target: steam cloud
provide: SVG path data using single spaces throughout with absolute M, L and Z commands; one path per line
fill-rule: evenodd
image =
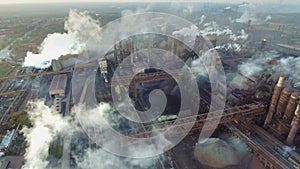
M 54 110 L 45 105 L 43 101 L 39 101 L 30 103 L 30 108 L 28 112 L 29 118 L 32 124 L 32 128 L 24 128 L 22 131 L 26 137 L 27 145 L 25 157 L 25 163 L 22 169 L 30 169 L 51 168 L 51 166 L 48 157 L 48 149 L 52 141 L 59 136 L 70 134 L 73 138 L 78 139 L 74 133 L 78 132 L 83 133 L 85 132 L 75 124 L 79 123 L 67 117 L 63 117 Z M 89 168 L 95 168 L 104 169 L 112 167 L 113 168 L 122 168 L 126 166 L 129 168 L 135 167 L 140 168 L 148 168 L 156 164 L 158 157 L 142 159 L 138 159 L 122 158 L 105 151 L 100 148 L 93 149 L 85 149 L 83 155 L 78 154 L 74 154 L 76 161 L 77 167 L 82 169 Z M 112 127 L 121 128 L 121 124 L 124 123 L 123 118 L 113 115 L 113 109 L 106 103 L 102 103 L 94 109 L 86 109 L 81 106 L 81 109 L 76 109 L 76 111 L 85 111 L 87 116 L 82 120 L 88 120 L 91 127 L 103 119 L 105 119 Z M 135 147 L 130 147 L 125 150 L 132 154 L 137 154 L 143 151 L 151 151 L 155 148 L 163 148 L 165 139 L 166 138 L 162 138 L 162 141 L 156 145 L 150 145 L 145 143 L 143 146 Z M 108 144 L 111 137 L 104 131 L 102 136 L 109 140 L 103 144 Z M 78 145 L 79 149 L 84 147 L 82 145 Z
M 203 25 L 203 29 L 199 29 L 199 28 L 195 26 L 187 27 L 177 31 L 175 31 L 171 34 L 175 35 L 173 36 L 180 35 L 182 36 L 190 42 L 194 42 L 197 35 L 208 36 L 223 36 L 227 37 L 229 41 L 231 42 L 220 46 L 216 46 L 217 49 L 221 48 L 229 50 L 240 51 L 241 47 L 241 45 L 236 42 L 242 41 L 246 41 L 249 35 L 245 33 L 244 29 L 241 29 L 236 35 L 231 29 L 227 28 L 221 28 L 215 21 L 211 21 L 204 24 Z M 200 22 L 202 23 L 205 17 L 203 15 Z
M 210 166 L 216 168 L 223 168 L 232 165 L 240 165 L 241 168 L 246 168 L 248 165 L 250 158 L 250 153 L 247 149 L 247 147 L 244 143 L 237 139 L 233 137 L 228 135 L 223 135 L 225 136 L 220 136 L 221 139 L 217 138 L 211 138 L 204 140 L 206 141 L 200 140 L 196 145 L 196 147 L 194 153 L 195 156 L 202 164 Z
M 25 157 L 26 162 L 22 169 L 35 169 L 46 168 L 49 163 L 47 159 L 48 155 L 48 149 L 51 142 L 59 135 L 65 133 L 65 135 L 68 130 L 72 130 L 68 118 L 62 118 L 62 116 L 55 111 L 44 105 L 43 101 L 38 101 L 30 103 L 30 108 L 28 112 L 29 118 L 31 122 L 33 127 L 29 128 L 25 128 L 21 131 L 23 132 L 27 142 L 27 146 Z
M 242 13 L 242 15 L 238 18 L 234 20 L 232 20 L 230 16 L 229 20 L 232 22 L 243 23 L 248 23 L 249 20 L 251 20 L 251 23 L 254 24 L 262 24 L 267 22 L 271 20 L 273 18 L 270 15 L 268 16 L 263 20 L 256 17 L 256 13 L 255 8 L 256 10 L 256 5 L 255 5 L 251 3 L 243 3 L 243 4 L 238 6 L 239 9 Z
M 294 69 L 295 70 L 300 67 L 300 58 L 290 56 L 288 57 L 282 58 L 281 59 L 279 54 L 275 51 L 271 51 L 269 52 L 265 52 L 265 54 L 263 55 L 257 54 L 252 57 L 245 62 L 238 66 L 239 71 L 246 76 L 251 77 L 249 76 L 254 76 L 259 75 L 262 71 L 267 71 L 272 74 L 277 74 L 284 73 L 285 75 L 289 75 L 293 80 L 300 81 L 298 75 L 294 73 Z
M 235 22 L 240 23 L 247 23 L 250 19 L 252 23 L 256 23 L 258 20 L 255 15 L 254 11 L 255 7 L 255 5 L 247 3 L 243 3 L 242 5 L 239 5 L 239 11 L 240 9 L 243 13 L 240 18 L 236 19 Z
M 204 16 L 206 15 L 202 15 L 200 19 L 199 24 L 200 26 L 204 21 L 206 17 Z
M 68 54 L 77 54 L 82 52 L 86 47 L 86 43 L 91 37 L 95 38 L 93 35 L 100 30 L 100 23 L 96 20 L 92 19 L 88 14 L 88 12 L 80 12 L 76 10 L 70 10 L 68 18 L 65 23 L 65 29 L 68 33 L 56 33 L 50 34 L 46 37 L 41 45 L 39 54 L 35 54 L 29 51 L 28 51 L 24 61 L 23 66 L 27 67 L 32 66 L 38 68 L 46 68 L 50 66 L 52 59 L 58 59 L 60 56 Z
M 85 169 L 86 168 L 95 168 L 99 169 L 114 168 L 150 168 L 157 163 L 156 158 L 147 158 L 139 159 L 123 158 L 115 155 L 111 153 L 107 152 L 100 148 L 94 149 L 87 149 L 83 156 L 76 156 L 76 162 L 79 168 Z M 119 115 L 114 113 L 114 109 L 111 108 L 109 104 L 105 103 L 100 103 L 96 108 L 92 109 L 88 109 L 84 106 L 81 105 L 74 109 L 76 111 L 80 111 L 82 115 L 77 115 L 81 120 L 82 123 L 86 123 L 90 124 L 89 129 L 85 131 L 88 132 L 94 130 L 102 129 L 101 135 L 101 139 L 103 139 L 103 146 L 108 145 L 113 141 L 109 132 L 106 132 L 106 129 L 98 122 L 102 123 L 102 120 L 105 120 L 112 127 L 116 129 L 120 129 L 125 126 L 121 125 L 125 123 L 132 127 L 133 125 L 128 124 L 128 121 L 125 121 L 124 118 Z M 123 151 L 127 151 L 128 154 L 137 154 L 143 151 L 152 151 L 155 147 L 148 147 L 151 145 L 145 144 L 142 146 L 135 147 L 130 145 L 127 150 L 125 146 Z M 100 138 L 91 137 L 92 141 L 94 139 L 98 139 Z M 164 146 L 162 144 L 157 146 Z M 98 125 L 98 127 L 94 127 Z
M 150 168 L 155 164 L 155 160 L 151 158 L 147 159 L 129 159 L 118 157 L 103 150 L 102 149 L 98 149 L 94 150 L 88 149 L 83 157 L 79 158 L 77 158 L 77 162 L 78 168 L 87 169 L 97 169 L 118 168 Z

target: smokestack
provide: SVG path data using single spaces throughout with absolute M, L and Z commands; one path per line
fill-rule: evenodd
M 297 106 L 299 100 L 300 94 L 299 92 L 293 92 L 290 98 L 286 109 L 284 113 L 283 119 L 286 123 L 290 124 L 292 120 L 293 116 L 293 112 L 294 113 Z
M 117 64 L 119 64 L 118 56 L 116 55 L 118 55 L 117 50 L 118 52 L 117 46 L 115 43 L 114 48 L 114 63 Z M 115 66 L 116 66 L 117 65 L 115 65 Z
M 288 145 L 292 145 L 294 141 L 295 136 L 296 136 L 299 125 L 300 117 L 300 103 L 298 103 L 297 110 L 296 108 L 295 115 L 291 124 L 292 126 L 288 135 L 286 142 Z
M 148 46 L 148 52 L 147 59 L 147 63 L 150 64 L 150 50 Z
M 278 82 L 275 87 L 273 95 L 271 101 L 268 114 L 265 121 L 264 126 L 265 129 L 270 123 L 273 117 L 273 115 L 276 109 L 275 110 L 278 100 L 278 99 L 282 89 L 284 79 L 284 75 L 282 73 L 279 78 Z
M 285 110 L 287 105 L 292 92 L 293 91 L 289 88 L 284 88 L 282 92 L 281 93 L 277 107 L 277 110 L 275 116 L 280 118 L 280 116 L 281 118 Z
M 209 72 L 209 77 L 211 81 L 211 85 L 215 85 L 216 81 L 214 77 L 216 73 L 217 69 L 216 71 L 217 60 L 218 54 L 216 50 L 214 48 L 211 60 L 211 66 Z M 213 80 L 214 78 L 214 82 Z
M 211 60 L 213 61 L 211 61 L 211 65 L 214 69 L 215 68 L 217 64 L 217 60 L 218 54 L 215 48 L 213 51 L 213 52 Z
M 247 24 L 246 34 L 250 35 L 249 34 L 251 25 L 251 20 L 248 20 L 248 26 Z
M 131 63 L 132 65 L 134 61 L 133 58 L 134 49 L 133 46 L 133 41 L 134 40 L 130 39 L 130 48 L 129 46 L 130 52 Z

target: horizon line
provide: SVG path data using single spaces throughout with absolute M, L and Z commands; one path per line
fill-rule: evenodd
M 70 0 L 64 1 L 41 1 L 35 2 L 37 1 L 26 1 L 26 0 L 23 2 L 16 1 L 14 2 L 10 1 L 2 2 L 0 0 L 0 5 L 4 5 L 25 4 L 25 5 L 30 4 L 65 4 L 84 3 L 166 3 L 170 2 L 169 3 L 175 2 L 173 3 L 219 3 L 230 4 L 234 4 L 239 3 L 237 4 L 247 3 L 251 3 L 253 4 L 258 3 L 262 3 L 261 1 L 257 0 L 257 2 L 249 2 L 238 0 L 230 0 L 227 2 L 222 1 L 224 0 L 208 0 L 204 1 L 198 0 L 143 0 L 145 1 L 137 0 L 105 0 L 85 1 L 81 0 L 75 1 L 76 2 Z M 266 2 L 262 4 L 268 4 L 271 2 Z M 293 4 L 297 3 L 290 2 L 289 4 Z

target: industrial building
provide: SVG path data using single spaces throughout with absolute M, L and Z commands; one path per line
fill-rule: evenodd
M 265 128 L 277 138 L 282 141 L 289 145 L 294 145 L 295 143 L 300 141 L 299 135 L 299 131 L 300 105 L 299 99 L 300 95 L 300 91 L 293 89 L 289 86 L 284 86 L 284 77 L 285 76 L 281 75 L 275 87 L 270 106 L 264 125 Z
M 277 44 L 278 48 L 278 50 L 288 55 L 290 55 L 299 56 L 300 54 L 300 47 L 299 43 L 295 45 L 279 44 Z
M 289 168 L 300 165 L 300 158 L 297 152 L 292 150 L 287 153 L 283 153 L 284 145 L 294 146 L 299 144 L 299 121 L 300 114 L 299 91 L 290 85 L 288 80 L 282 75 L 263 73 L 256 76 L 248 76 L 238 71 L 228 87 L 229 91 L 226 104 L 226 108 L 219 123 L 219 130 L 224 130 L 236 137 L 247 145 L 248 149 L 255 155 L 254 163 L 261 168 Z M 137 70 L 125 69 L 135 63 L 135 58 L 128 52 L 111 52 L 112 56 L 106 56 L 106 60 L 99 61 L 99 65 L 103 80 L 108 88 L 116 88 L 119 86 L 129 86 L 129 94 L 136 103 L 135 107 L 143 109 L 148 106 L 146 92 L 155 88 L 163 89 L 167 96 L 176 100 L 178 88 L 169 75 L 162 71 L 158 70 Z M 201 88 L 199 88 L 201 97 L 200 108 L 203 111 L 197 116 L 197 120 L 189 134 L 192 137 L 201 130 L 206 120 L 210 99 L 211 92 L 210 85 L 219 85 L 218 80 L 212 83 L 204 80 Z M 187 147 L 183 146 L 182 148 L 175 148 L 169 151 L 170 164 L 176 168 L 206 168 L 202 159 L 200 159 L 202 164 L 195 163 L 187 164 L 179 159 L 186 159 L 192 156 L 189 151 L 185 154 L 177 155 Z M 151 137 L 153 127 L 155 132 L 160 129 L 149 124 L 143 127 L 123 132 L 129 137 Z M 181 45 L 169 37 L 164 44 L 169 44 L 164 47 L 169 48 L 184 60 L 196 59 L 196 55 L 183 50 L 179 51 L 175 49 Z M 163 128 L 172 122 L 176 120 L 176 118 L 168 120 L 160 120 L 166 117 L 176 117 L 176 113 L 172 116 L 172 112 L 176 111 L 176 102 L 168 103 L 166 110 L 160 118 L 159 126 Z M 246 58 L 244 55 L 239 58 L 235 57 L 227 57 L 221 58 L 222 62 L 227 64 L 224 71 L 230 71 L 237 62 Z M 130 62 L 120 65 L 125 68 L 118 77 L 117 81 L 111 79 L 112 75 L 119 63 L 118 60 L 123 60 L 127 57 L 131 57 Z M 120 43 L 113 48 L 119 51 L 132 51 L 129 49 L 118 49 L 122 46 L 135 46 L 126 44 L 133 43 L 132 39 L 126 42 Z M 199 51 L 205 46 L 202 37 L 197 37 L 195 44 L 195 48 Z M 261 46 L 257 49 L 264 51 L 267 45 L 267 41 L 263 39 Z M 185 133 L 184 127 L 179 125 L 175 127 L 178 133 Z M 133 79 L 128 78 L 130 73 L 139 72 Z M 145 58 L 145 63 L 149 63 L 149 57 L 146 53 Z M 123 145 L 133 145 L 136 143 L 128 141 Z M 192 140 L 185 144 L 191 145 L 196 144 Z M 240 165 L 235 167 L 226 166 L 231 168 L 245 168 Z M 222 164 L 215 162 L 224 168 L 228 163 Z M 216 44 L 217 38 L 213 38 L 213 44 Z M 181 121 L 188 121 L 189 117 Z M 273 143 L 266 146 L 266 142 Z M 211 56 L 216 56 L 215 51 Z M 277 154 L 275 158 L 271 154 Z M 195 104 L 193 101 L 191 97 L 191 102 Z M 211 62 L 216 65 L 216 62 Z
M 52 96 L 57 96 L 64 97 L 66 93 L 65 91 L 66 89 L 67 79 L 67 75 L 65 74 L 59 74 L 61 75 L 56 75 L 54 76 L 49 89 L 49 94 Z
M 15 129 L 11 130 L 12 131 L 8 130 L 7 130 L 6 134 L 2 140 L 0 146 L 0 150 L 3 150 L 8 148 L 12 140 L 15 133 Z
M 53 106 L 57 112 L 62 112 L 62 104 L 63 106 L 62 100 L 66 95 L 67 76 L 66 74 L 65 74 L 61 74 L 59 75 L 55 75 L 52 80 L 49 90 L 49 95 L 52 96 L 53 100 Z
M 25 108 L 28 100 L 34 98 L 39 98 L 43 90 L 47 92 L 45 103 L 61 113 L 77 103 L 85 101 L 87 107 L 97 105 L 102 102 L 112 103 L 112 95 L 109 91 L 115 91 L 119 100 L 123 100 L 121 93 L 125 91 L 136 109 L 140 111 L 147 111 L 151 106 L 158 107 L 162 100 L 156 99 L 150 104 L 149 98 L 152 90 L 161 89 L 167 98 L 166 107 L 156 120 L 134 126 L 121 121 L 118 125 L 120 132 L 129 139 L 120 141 L 120 145 L 124 147 L 133 146 L 137 143 L 128 138 L 144 138 L 148 144 L 152 142 L 151 137 L 166 130 L 173 125 L 177 135 L 164 134 L 166 140 L 186 134 L 184 139 L 177 145 L 161 155 L 165 158 L 158 158 L 157 169 L 239 169 L 243 168 L 260 169 L 273 169 L 300 168 L 300 162 L 300 99 L 299 82 L 292 84 L 292 79 L 282 74 L 267 71 L 253 75 L 238 71 L 237 65 L 249 59 L 254 53 L 263 58 L 268 47 L 268 42 L 264 37 L 255 50 L 249 49 L 232 52 L 219 50 L 215 47 L 227 37 L 211 35 L 207 38 L 212 42 L 207 44 L 202 36 L 196 36 L 193 50 L 184 44 L 175 38 L 167 37 L 152 37 L 153 44 L 146 44 L 140 43 L 143 39 L 137 35 L 121 41 L 114 45 L 110 51 L 92 60 L 92 54 L 88 52 L 82 54 L 84 58 L 91 57 L 91 62 L 82 62 L 77 63 L 79 55 L 68 55 L 52 61 L 52 67 L 35 74 L 33 69 L 28 71 L 29 75 L 17 75 L 5 77 L 3 79 L 30 77 L 36 77 L 24 82 L 31 85 L 30 90 L 24 90 L 17 96 L 23 96 L 11 106 Z M 166 56 L 165 62 L 159 60 L 165 68 L 170 68 L 170 72 L 154 68 L 144 68 L 158 60 L 151 60 L 151 53 L 148 49 L 153 46 L 173 53 L 189 66 L 203 55 L 210 48 L 209 66 L 216 69 L 222 67 L 227 75 L 228 84 L 221 83 L 221 77 L 210 82 L 210 77 L 216 77 L 218 73 L 209 70 L 203 74 L 196 77 L 199 93 L 197 93 L 187 85 L 182 87 L 187 90 L 187 95 L 182 94 L 178 83 L 171 74 L 188 83 L 190 78 L 181 72 L 183 65 L 175 63 Z M 20 168 L 23 158 L 7 156 L 0 161 L 3 168 Z M 0 149 L 4 152 L 8 149 L 16 131 L 12 130 L 7 132 L 0 145 Z M 278 50 L 285 54 L 300 55 L 298 47 L 277 44 Z M 63 163 L 68 163 L 74 153 L 70 145 L 64 147 Z M 206 141 L 201 143 L 197 138 L 202 131 L 213 131 L 213 135 Z M 226 140 L 223 135 L 234 139 L 243 144 L 245 151 L 238 151 L 231 140 Z M 203 126 L 211 120 L 219 120 L 218 126 Z M 87 138 L 87 144 L 94 148 L 98 148 L 92 139 Z M 222 104 L 222 99 L 226 100 L 224 110 L 213 109 Z M 181 110 L 181 99 L 188 100 L 188 105 Z M 200 108 L 195 116 L 189 112 L 197 107 Z M 188 123 L 194 123 L 190 130 L 184 126 Z M 5 114 L 7 123 L 12 109 Z M 43 81 L 51 82 L 49 86 L 43 87 Z M 247 33 L 249 33 L 251 21 L 248 21 Z M 276 61 L 272 60 L 266 64 L 276 64 Z M 68 138 L 67 144 L 72 144 L 72 139 Z M 212 104 L 212 95 L 215 95 L 215 100 Z M 113 118 L 119 112 L 113 112 Z M 196 94 L 201 95 L 198 101 Z M 219 90 L 213 91 L 213 86 Z M 228 90 L 225 94 L 220 92 Z M 154 92 L 154 97 L 159 92 Z M 142 48 L 147 50 L 141 52 Z M 116 74 L 117 78 L 113 79 Z M 140 116 L 141 119 L 146 117 Z
M 192 116 L 186 113 L 176 127 L 177 134 L 188 133 L 185 139 L 176 147 L 166 152 L 167 160 L 159 168 L 170 166 L 177 169 L 186 168 L 210 168 L 214 167 L 229 168 L 243 168 L 247 164 L 257 166 L 253 168 L 267 168 L 274 169 L 289 168 L 300 165 L 300 159 L 296 149 L 285 153 L 284 146 L 294 146 L 299 144 L 300 96 L 300 91 L 289 84 L 289 79 L 285 79 L 284 75 L 273 75 L 266 73 L 256 76 L 247 76 L 238 71 L 228 85 L 228 92 L 225 109 L 219 123 L 217 132 L 227 133 L 235 137 L 246 145 L 253 158 L 245 154 L 239 154 L 244 159 L 251 158 L 243 164 L 237 162 L 238 158 L 233 149 L 221 140 L 214 138 L 206 143 L 207 147 L 223 146 L 228 154 L 232 154 L 236 158 L 230 163 L 219 160 L 213 164 L 202 159 L 202 153 L 211 153 L 212 150 L 203 150 L 203 145 L 199 145 L 195 139 L 204 126 L 210 108 L 211 96 L 211 86 L 216 85 L 219 89 L 227 86 L 221 86 L 218 80 L 211 82 L 206 77 L 201 77 L 200 99 L 200 103 L 195 102 L 194 91 L 190 91 L 189 97 L 191 106 L 186 109 L 190 109 L 198 103 L 200 108 L 198 115 Z M 166 94 L 168 101 L 165 110 L 155 123 L 150 123 L 143 126 L 128 130 L 124 128 L 122 132 L 125 136 L 138 138 L 142 137 L 149 138 L 158 131 L 162 131 L 174 122 L 178 117 L 179 103 L 180 99 L 179 88 L 175 81 L 170 74 L 158 69 L 144 69 L 144 65 L 138 65 L 134 55 L 135 37 L 115 45 L 113 51 L 106 54 L 104 58 L 100 59 L 95 63 L 85 63 L 77 65 L 77 72 L 71 77 L 66 74 L 73 70 L 62 70 L 54 71 L 48 93 L 52 100 L 52 105 L 58 113 L 70 102 L 66 98 L 70 97 L 70 84 L 68 79 L 72 78 L 72 82 L 78 82 L 87 81 L 88 74 L 97 70 L 102 80 L 97 79 L 95 85 L 100 85 L 108 91 L 113 88 L 117 93 L 121 93 L 121 86 L 129 86 L 129 95 L 138 110 L 146 110 L 151 106 L 147 99 L 151 90 L 160 89 Z M 169 38 L 161 43 L 165 49 L 170 48 L 186 62 L 191 62 L 199 56 L 191 50 L 177 50 L 177 48 L 187 48 L 173 39 Z M 91 89 L 96 88 L 90 84 L 75 85 L 77 93 L 72 93 L 73 101 L 81 101 L 89 97 Z M 224 64 L 225 71 L 230 71 L 237 62 L 248 57 L 241 56 L 240 58 L 232 57 L 220 58 Z M 130 58 L 128 63 L 122 64 L 117 81 L 112 80 L 112 75 L 123 59 Z M 182 78 L 186 77 L 180 73 L 175 71 L 181 67 L 171 63 L 164 66 L 173 68 L 171 72 Z M 190 132 L 185 130 L 184 123 L 192 119 L 197 119 Z M 199 36 L 195 48 L 200 50 L 203 46 L 203 40 Z M 216 49 L 211 52 L 213 66 L 218 66 L 216 62 Z M 110 95 L 104 93 L 98 101 L 104 100 L 111 101 Z M 123 146 L 131 146 L 136 143 L 128 141 L 119 143 Z M 149 54 L 145 54 L 143 63 L 151 63 Z M 51 74 L 49 72 L 42 72 L 35 75 L 40 76 Z M 36 81 L 32 87 L 38 91 L 38 85 Z M 127 75 L 137 73 L 133 80 Z M 131 68 L 134 63 L 136 65 L 135 70 Z M 219 99 L 226 96 L 218 94 Z M 213 130 L 212 127 L 205 130 Z M 6 166 L 11 163 L 5 162 Z M 276 154 L 275 158 L 272 154 Z

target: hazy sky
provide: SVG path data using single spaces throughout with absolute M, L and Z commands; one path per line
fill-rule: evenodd
M 65 2 L 140 2 L 138 1 L 143 2 L 147 1 L 151 2 L 156 1 L 154 2 L 164 1 L 178 2 L 177 1 L 183 2 L 187 1 L 192 2 L 190 1 L 207 2 L 222 2 L 235 3 L 239 3 L 247 0 L 4 0 L 0 0 L 0 4 L 4 4 L 21 3 L 47 3 L 52 2 L 50 3 Z M 248 0 L 248 1 L 248 2 L 259 3 L 276 3 L 276 4 L 280 3 L 284 4 L 289 3 L 300 3 L 300 2 L 296 2 L 299 0 Z

